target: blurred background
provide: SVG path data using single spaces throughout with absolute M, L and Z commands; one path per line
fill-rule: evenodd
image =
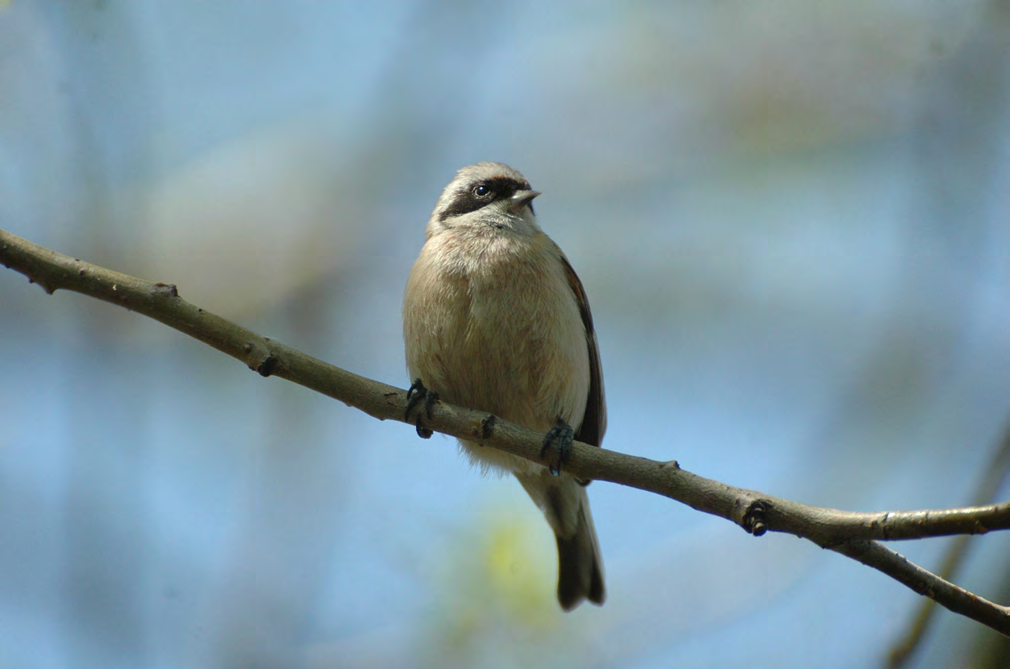
M 66 254 L 147 279 L 176 283 L 185 299 L 363 376 L 406 387 L 399 309 L 402 290 L 434 200 L 459 167 L 481 160 L 502 160 L 521 170 L 539 191 L 539 220 L 579 270 L 593 304 L 609 399 L 608 449 L 679 463 L 697 474 L 817 505 L 864 511 L 961 506 L 972 500 L 1003 431 L 1010 403 L 1010 3 L 1003 1 L 560 3 L 419 1 L 356 3 L 176 0 L 0 1 L 0 227 Z M 754 536 L 666 499 L 597 481 L 589 490 L 607 568 L 609 602 L 562 615 L 554 599 L 556 554 L 549 528 L 513 479 L 481 478 L 444 436 L 423 442 L 404 424 L 382 422 L 278 379 L 262 379 L 235 361 L 146 318 L 69 292 L 49 297 L 17 274 L 0 268 L 0 661 L 2 667 L 881 667 L 922 599 L 878 572 L 787 535 Z M 942 611 L 911 664 L 922 668 L 1010 666 L 997 635 Z M 995 534 L 973 540 L 957 583 L 993 600 L 1010 602 L 1010 536 Z M 897 544 L 895 548 L 927 568 L 938 568 L 948 539 Z

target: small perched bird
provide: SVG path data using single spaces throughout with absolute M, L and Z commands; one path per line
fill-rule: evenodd
M 539 227 L 531 201 L 539 195 L 521 173 L 502 163 L 484 162 L 462 168 L 441 194 L 426 227 L 426 241 L 407 281 L 403 305 L 403 326 L 407 366 L 415 388 L 461 406 L 485 412 L 546 433 L 545 446 L 558 445 L 558 466 L 550 468 L 473 442 L 460 440 L 461 449 L 484 471 L 511 471 L 543 513 L 555 534 L 559 556 L 558 600 L 563 609 L 571 610 L 585 599 L 599 605 L 606 599 L 603 564 L 584 482 L 560 470 L 573 438 L 599 447 L 606 428 L 606 409 L 599 352 L 590 309 L 583 286 L 564 253 Z M 418 417 L 418 434 L 425 435 Z

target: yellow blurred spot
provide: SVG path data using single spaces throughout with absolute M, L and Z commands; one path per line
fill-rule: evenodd
M 557 558 L 552 533 L 538 514 L 492 513 L 473 514 L 473 522 L 455 537 L 448 548 L 434 587 L 438 596 L 433 599 L 426 632 L 419 651 L 422 666 L 488 666 L 486 658 L 493 655 L 496 666 L 554 666 L 559 657 L 566 657 L 570 664 L 573 648 L 581 648 L 580 640 L 590 634 L 590 627 L 578 624 L 578 614 L 563 614 L 556 600 Z
M 485 538 L 483 571 L 490 590 L 489 595 L 497 599 L 508 614 L 518 622 L 540 630 L 545 626 L 552 627 L 557 623 L 554 598 L 554 575 L 556 556 L 537 544 L 533 531 L 527 524 L 515 519 L 503 519 L 489 527 Z

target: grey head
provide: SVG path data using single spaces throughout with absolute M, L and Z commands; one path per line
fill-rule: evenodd
M 436 204 L 429 221 L 427 234 L 430 236 L 444 230 L 458 228 L 468 228 L 480 232 L 493 232 L 529 235 L 539 231 L 531 201 L 541 193 L 532 190 L 529 183 L 521 173 L 507 165 L 495 162 L 482 162 L 461 169 L 444 190 Z

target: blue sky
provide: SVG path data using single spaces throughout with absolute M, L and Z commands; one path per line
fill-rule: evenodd
M 609 404 L 608 448 L 680 464 L 701 475 L 818 505 L 857 510 L 958 506 L 970 499 L 1006 418 L 1010 375 L 1010 259 L 1006 42 L 986 3 L 819 3 L 619 4 L 293 3 L 10 2 L 0 16 L 0 227 L 65 253 L 131 274 L 172 283 L 193 303 L 359 374 L 406 386 L 399 316 L 402 288 L 436 197 L 458 167 L 480 160 L 508 161 L 545 194 L 536 201 L 541 225 L 565 250 L 587 287 L 599 335 Z M 262 380 L 240 364 L 139 316 L 65 292 L 49 297 L 10 271 L 0 279 L 0 663 L 6 666 L 415 666 L 850 667 L 875 665 L 907 623 L 919 597 L 877 573 L 789 536 L 749 537 L 733 525 L 650 495 L 599 482 L 589 488 L 607 569 L 609 602 L 562 616 L 553 601 L 555 558 L 548 529 L 515 482 L 471 471 L 447 437 L 421 441 L 403 424 L 385 423 L 276 379 Z M 959 583 L 995 598 L 1006 573 L 1004 536 L 978 539 Z M 978 643 L 976 626 L 944 615 L 918 666 L 955 667 Z M 926 567 L 937 565 L 944 543 L 930 540 L 897 547 Z

